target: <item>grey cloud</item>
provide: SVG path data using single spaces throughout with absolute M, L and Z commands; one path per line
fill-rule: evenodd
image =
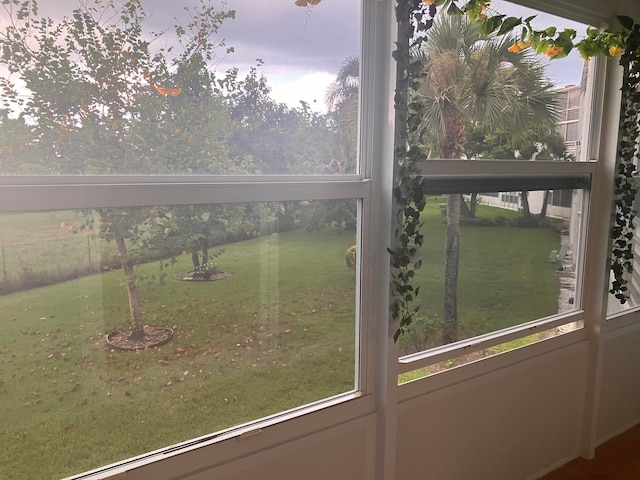
M 226 45 L 235 49 L 233 56 L 227 58 L 226 62 L 244 65 L 255 64 L 255 58 L 261 58 L 269 67 L 293 67 L 299 70 L 316 70 L 336 72 L 346 57 L 358 53 L 360 26 L 360 0 L 325 0 L 321 5 L 305 8 L 296 6 L 293 0 L 226 0 L 213 3 L 221 8 L 236 10 L 236 20 L 226 20 L 220 31 L 220 37 L 226 39 Z M 149 31 L 163 31 L 170 35 L 177 20 L 186 24 L 188 16 L 184 6 L 197 5 L 197 0 L 181 1 L 141 0 L 149 15 L 146 25 Z M 79 0 L 41 0 L 39 4 L 42 13 L 55 18 L 69 13 L 80 5 Z M 93 6 L 93 0 L 86 0 L 86 5 Z

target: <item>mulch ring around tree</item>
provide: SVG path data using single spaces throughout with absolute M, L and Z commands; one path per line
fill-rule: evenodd
M 120 350 L 142 350 L 161 346 L 171 341 L 174 335 L 174 330 L 168 327 L 144 325 L 144 336 L 137 338 L 132 338 L 132 331 L 128 330 L 116 330 L 111 332 L 106 335 L 106 342 L 111 347 Z
M 175 275 L 174 278 L 181 281 L 200 282 L 207 282 L 221 280 L 227 277 L 226 271 L 217 270 L 212 273 L 206 277 L 199 276 L 193 271 L 181 274 Z

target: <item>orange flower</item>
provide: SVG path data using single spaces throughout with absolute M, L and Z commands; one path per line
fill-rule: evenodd
M 555 45 L 554 46 L 548 47 L 543 53 L 548 56 L 552 58 L 558 55 L 563 52 L 563 47 Z
M 436 0 L 423 0 L 421 1 L 427 5 L 431 6 L 431 5 L 435 4 Z
M 508 48 L 508 51 L 512 53 L 517 53 L 522 51 L 527 48 L 531 45 L 531 42 L 527 40 L 527 41 L 522 40 L 512 45 Z
M 168 88 L 162 87 L 155 85 L 154 87 L 157 92 L 161 95 L 168 96 L 177 96 L 181 94 L 182 90 L 181 88 Z
M 624 52 L 624 49 L 622 47 L 615 45 L 614 45 L 609 48 L 609 55 L 613 57 L 620 55 Z

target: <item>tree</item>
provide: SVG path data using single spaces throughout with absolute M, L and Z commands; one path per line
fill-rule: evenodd
M 3 97 L 12 99 L 11 108 L 21 112 L 17 120 L 2 118 L 3 136 L 10 132 L 16 148 L 36 149 L 40 155 L 37 166 L 53 174 L 72 174 L 187 173 L 219 173 L 235 170 L 234 162 L 224 151 L 223 139 L 231 128 L 220 99 L 212 96 L 214 77 L 207 67 L 221 43 L 213 39 L 223 21 L 234 16 L 233 11 L 218 11 L 205 0 L 195 9 L 187 9 L 190 19 L 186 26 L 177 25 L 175 31 L 182 52 L 174 52 L 172 45 L 152 48 L 151 39 L 157 40 L 161 35 L 143 31 L 146 14 L 139 0 L 128 0 L 118 10 L 110 0 L 82 4 L 69 16 L 57 21 L 39 16 L 36 2 L 12 0 L 8 25 L 0 34 L 1 64 L 24 83 L 25 96 L 15 96 L 16 88 L 7 78 L 0 83 Z M 86 213 L 86 225 L 90 226 L 97 221 L 100 234 L 117 245 L 126 282 L 131 314 L 131 339 L 140 340 L 145 334 L 134 268 L 136 261 L 130 254 L 130 245 L 141 245 L 148 248 L 162 240 L 164 230 L 160 228 L 171 213 L 168 208 L 130 208 L 100 209 Z M 29 161 L 11 163 L 11 167 L 22 174 Z M 212 126 L 218 132 L 221 138 L 211 137 Z M 24 142 L 26 128 L 29 140 Z
M 232 155 L 250 158 L 255 166 L 255 172 L 259 174 L 281 175 L 321 173 L 323 166 L 330 163 L 335 136 L 325 115 L 313 111 L 308 104 L 301 102 L 300 106 L 294 108 L 286 104 L 277 102 L 270 97 L 270 88 L 265 77 L 260 75 L 255 66 L 244 78 L 238 78 L 238 69 L 232 69 L 220 83 L 225 90 L 224 97 L 226 106 L 229 110 L 233 127 L 231 143 Z
M 335 123 L 340 148 L 339 152 L 340 158 L 334 160 L 341 168 L 343 173 L 355 171 L 358 139 L 357 135 L 358 129 L 359 106 L 360 66 L 358 57 L 351 56 L 344 61 L 335 80 L 330 84 L 325 95 L 325 103 Z
M 328 110 L 328 120 L 327 124 L 331 133 L 332 147 L 330 161 L 324 163 L 318 173 L 335 175 L 355 173 L 357 164 L 358 131 L 359 69 L 359 61 L 357 57 L 350 56 L 343 63 L 339 70 L 335 80 L 330 84 L 325 93 L 325 104 Z M 354 232 L 357 224 L 357 204 L 352 200 L 326 200 L 321 202 L 306 202 L 299 210 L 299 216 L 308 229 L 320 228 L 331 225 Z
M 514 43 L 511 37 L 483 37 L 478 26 L 473 24 L 464 16 L 440 15 L 434 23 L 421 53 L 424 67 L 418 99 L 421 103 L 422 123 L 425 131 L 434 133 L 432 142 L 444 159 L 462 159 L 468 125 L 481 123 L 492 129 L 512 124 L 520 128 L 511 130 L 513 144 L 519 144 L 531 138 L 532 132 L 528 130 L 535 126 L 544 130 L 554 123 L 552 85 L 544 80 L 541 64 L 526 52 L 510 52 L 509 47 Z M 447 198 L 443 343 L 450 343 L 457 340 L 457 295 L 460 234 L 461 195 L 451 194 Z
M 512 126 L 490 129 L 483 125 L 469 125 L 467 129 L 467 136 L 464 147 L 465 154 L 468 158 L 479 159 L 537 160 L 542 161 L 570 161 L 571 157 L 567 152 L 564 141 L 554 127 L 547 131 L 536 132 L 535 137 L 528 139 L 528 143 L 521 141 L 519 145 L 513 142 Z M 528 191 L 521 191 L 523 217 L 532 218 L 528 200 Z M 544 194 L 542 208 L 539 217 L 543 220 L 546 216 L 546 210 L 550 191 L 546 190 Z M 470 211 L 473 218 L 474 198 L 475 193 L 472 197 Z

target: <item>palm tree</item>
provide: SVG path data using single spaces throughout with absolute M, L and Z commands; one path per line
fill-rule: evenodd
M 432 143 L 445 159 L 458 159 L 462 157 L 467 125 L 481 124 L 494 128 L 509 128 L 513 145 L 527 142 L 539 131 L 547 130 L 555 125 L 555 112 L 552 85 L 545 79 L 543 66 L 528 52 L 509 52 L 509 48 L 514 42 L 511 37 L 482 37 L 478 26 L 471 24 L 465 16 L 440 15 L 431 28 L 428 39 L 419 55 L 423 58 L 424 72 L 417 99 L 422 103 L 422 127 L 432 138 Z M 443 342 L 448 344 L 457 340 L 457 295 L 460 228 L 461 194 L 450 194 L 447 198 L 447 217 L 445 263 L 444 321 Z
M 359 89 L 360 84 L 359 63 L 358 57 L 350 56 L 345 59 L 335 79 L 329 86 L 325 95 L 325 103 L 328 110 L 334 117 L 338 131 L 340 142 L 339 146 L 341 159 L 334 159 L 333 163 L 337 163 L 342 170 L 341 174 L 349 171 L 356 162 L 357 148 L 357 140 Z

